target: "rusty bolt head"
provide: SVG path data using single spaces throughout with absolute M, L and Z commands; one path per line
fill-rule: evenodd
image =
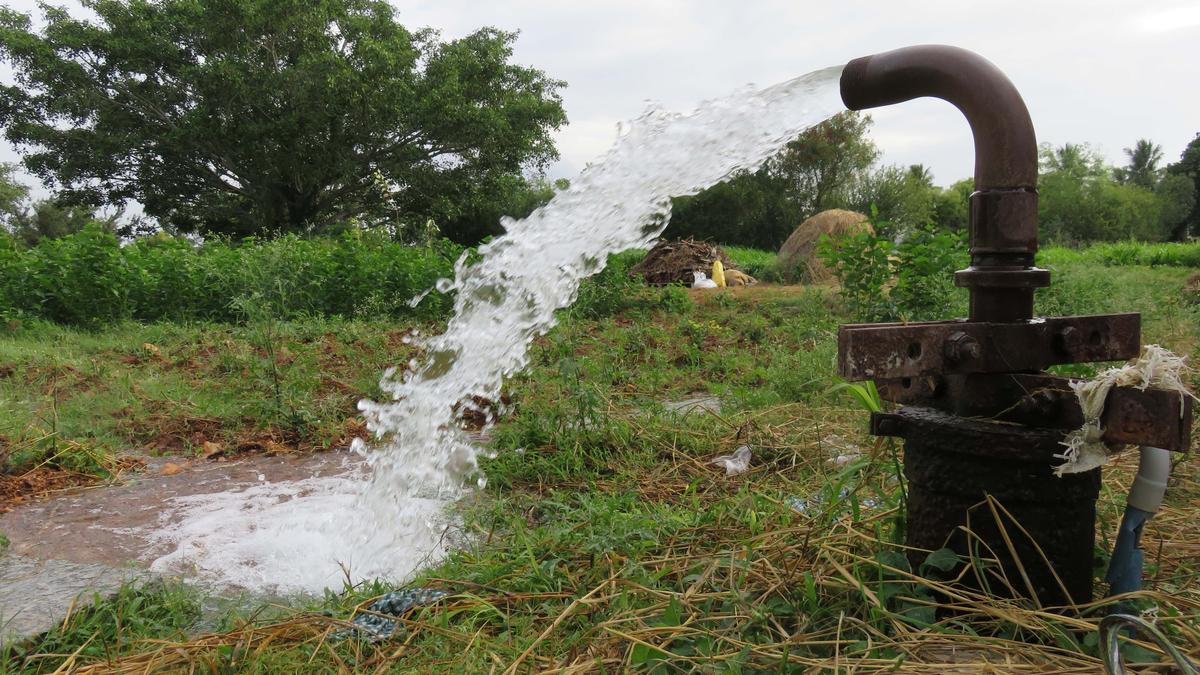
M 1072 326 L 1067 326 L 1054 335 L 1053 346 L 1055 351 L 1062 355 L 1067 356 L 1074 354 L 1082 347 L 1084 338 L 1081 332 L 1076 328 Z
M 980 358 L 982 352 L 979 343 L 972 337 L 960 331 L 950 335 L 944 346 L 943 354 L 947 361 L 954 363 L 959 363 Z

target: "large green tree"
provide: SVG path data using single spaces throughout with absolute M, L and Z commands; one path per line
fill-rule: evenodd
M 1185 148 L 1178 162 L 1168 165 L 1166 169 L 1166 173 L 1179 179 L 1190 181 L 1192 185 L 1192 203 L 1187 213 L 1176 227 L 1175 238 L 1182 239 L 1190 234 L 1200 236 L 1200 132 L 1193 139 Z M 1177 180 L 1176 185 L 1180 185 L 1181 181 Z
M 670 222 L 663 235 L 668 238 L 694 237 L 726 244 L 734 244 L 772 250 L 778 248 L 788 237 L 802 219 L 793 201 L 789 199 L 788 182 L 775 175 L 765 167 L 754 172 L 742 171 L 726 181 L 694 195 L 673 200 Z
M 850 193 L 856 182 L 864 177 L 879 155 L 879 151 L 867 135 L 872 119 L 867 115 L 852 111 L 846 111 L 810 128 L 789 144 L 783 152 L 768 164 L 772 174 L 788 182 L 788 192 L 798 211 L 806 217 L 825 209 L 843 206 L 852 200 Z
M 876 228 L 887 234 L 934 222 L 940 190 L 933 185 L 932 174 L 926 166 L 918 164 L 904 168 L 894 165 L 883 166 L 857 180 L 846 205 L 857 211 L 876 214 Z
M 0 163 L 0 225 L 8 225 L 12 218 L 21 212 L 22 206 L 28 195 L 29 191 L 28 187 L 18 182 L 15 176 L 16 166 L 6 163 Z
M 1041 150 L 1041 174 L 1039 178 L 1039 218 L 1043 236 L 1050 241 L 1066 243 L 1124 239 L 1161 240 L 1169 238 L 1171 229 L 1164 215 L 1164 197 L 1153 190 L 1131 182 L 1121 183 L 1114 179 L 1114 171 L 1106 165 L 1098 153 L 1086 145 L 1067 144 L 1059 147 L 1043 146 Z
M 455 41 L 442 41 L 434 30 L 410 31 L 396 21 L 391 7 L 383 0 L 83 0 L 95 19 L 76 19 L 63 10 L 44 6 L 45 26 L 35 31 L 30 16 L 0 8 L 0 56 L 14 68 L 17 84 L 0 88 L 0 120 L 10 141 L 28 150 L 23 163 L 35 174 L 58 187 L 63 201 L 93 205 L 141 201 L 147 213 L 177 230 L 242 235 L 319 229 L 341 220 L 389 218 L 452 220 L 512 187 L 512 176 L 539 170 L 557 156 L 550 134 L 565 122 L 557 82 L 540 71 L 511 63 L 514 34 L 487 28 Z
M 727 181 L 692 196 L 674 200 L 670 222 L 663 236 L 674 238 L 692 236 L 729 244 L 736 244 L 772 249 L 779 247 L 804 219 L 823 209 L 853 207 L 860 191 L 855 189 L 868 177 L 868 171 L 878 155 L 878 150 L 866 134 L 871 122 L 870 117 L 856 112 L 844 112 L 806 130 L 757 171 L 739 173 Z

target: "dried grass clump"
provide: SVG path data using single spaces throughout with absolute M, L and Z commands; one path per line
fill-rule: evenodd
M 838 237 L 866 232 L 875 233 L 866 215 L 848 210 L 832 209 L 818 213 L 806 220 L 792 233 L 779 250 L 777 261 L 778 268 L 786 281 L 812 283 L 825 281 L 832 278 L 832 273 L 815 254 L 817 245 L 823 236 Z

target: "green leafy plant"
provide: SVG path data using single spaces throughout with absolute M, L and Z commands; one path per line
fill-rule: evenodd
M 953 271 L 966 265 L 966 251 L 963 235 L 929 226 L 907 230 L 897 243 L 880 235 L 867 232 L 836 238 L 823 237 L 817 248 L 818 257 L 832 270 L 840 283 L 842 297 L 850 314 L 860 321 L 928 320 L 949 318 L 965 311 L 965 293 L 953 286 Z M 880 225 L 881 232 L 889 229 Z
M 449 310 L 452 301 L 445 293 L 428 293 L 414 306 L 409 300 L 433 287 L 438 278 L 452 276 L 454 263 L 465 249 L 443 240 L 424 247 L 402 244 L 380 232 L 353 230 L 331 238 L 306 238 L 290 234 L 273 239 L 248 239 L 235 243 L 217 238 L 201 245 L 160 234 L 122 246 L 115 236 L 96 225 L 58 239 L 46 239 L 30 249 L 20 249 L 9 239 L 0 238 L 0 298 L 5 318 L 36 317 L 66 324 L 96 327 L 125 320 L 240 321 L 246 316 L 233 302 L 236 298 L 258 296 L 276 319 L 284 320 L 307 316 L 439 318 Z

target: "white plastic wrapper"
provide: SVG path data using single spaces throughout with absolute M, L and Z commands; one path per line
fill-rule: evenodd
M 751 452 L 750 447 L 746 445 L 742 445 L 736 449 L 733 454 L 716 457 L 710 463 L 716 465 L 723 466 L 726 470 L 726 475 L 731 476 L 738 475 L 748 470 L 751 458 Z

